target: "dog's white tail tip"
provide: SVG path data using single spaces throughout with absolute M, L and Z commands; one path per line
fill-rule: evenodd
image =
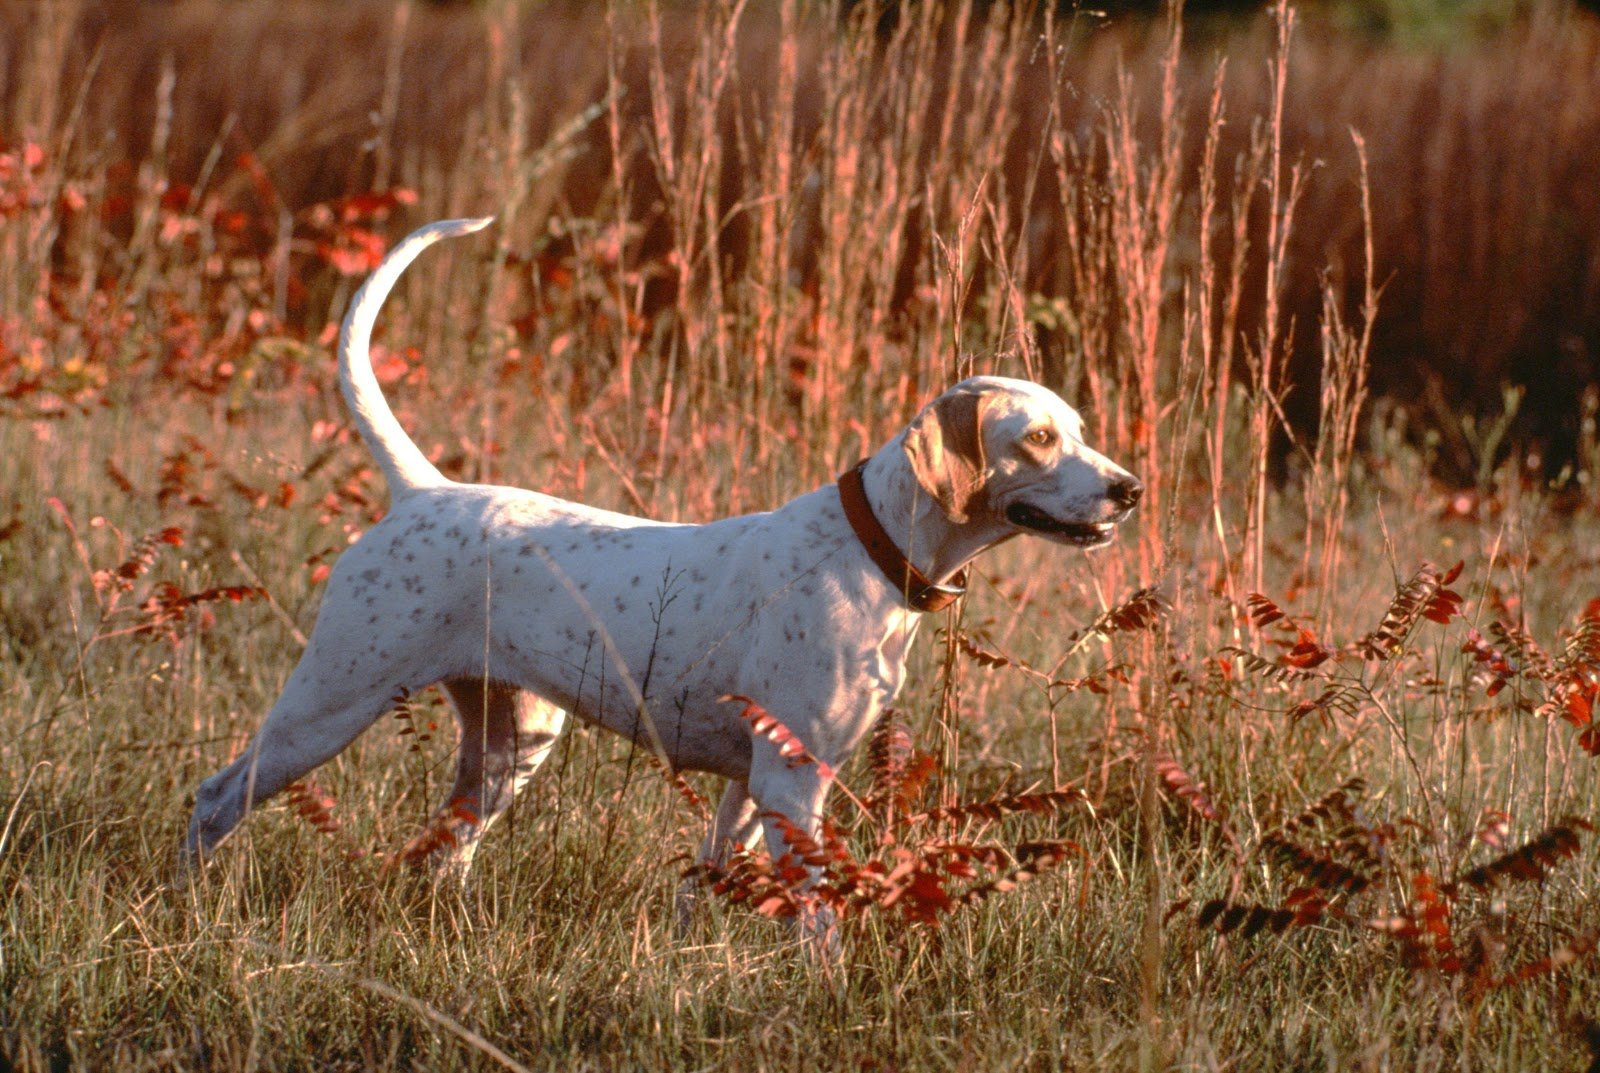
M 495 216 L 476 218 L 466 218 L 442 221 L 433 227 L 444 236 L 453 237 L 476 232 L 484 229 L 494 222 Z

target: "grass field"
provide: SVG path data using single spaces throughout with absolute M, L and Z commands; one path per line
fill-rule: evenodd
M 1553 488 L 1503 443 L 1511 416 L 1402 410 L 1373 396 L 1376 312 L 1449 280 L 1388 275 L 1403 209 L 1427 198 L 1380 165 L 1406 156 L 1399 126 L 1337 127 L 1318 157 L 1285 142 L 1290 119 L 1343 69 L 1283 11 L 1229 41 L 1181 47 L 1170 25 L 1116 59 L 1088 28 L 970 12 L 828 26 L 803 3 L 547 15 L 514 7 L 192 3 L 136 33 L 124 5 L 7 5 L 0 187 L 0 1064 L 22 1069 L 1440 1070 L 1588 1068 L 1600 1053 L 1594 708 L 1600 688 L 1597 393 L 1580 383 L 1572 463 Z M 971 370 L 1041 378 L 1082 408 L 1094 442 L 1147 481 L 1146 503 L 1112 548 L 1090 554 L 1016 540 L 979 561 L 972 595 L 924 625 L 888 745 L 840 774 L 856 799 L 898 796 L 900 822 L 834 794 L 840 851 L 918 880 L 876 887 L 845 923 L 837 964 L 822 965 L 771 914 L 783 900 L 754 860 L 680 937 L 671 900 L 704 821 L 668 779 L 618 740 L 574 728 L 457 889 L 392 865 L 447 784 L 454 741 L 442 697 L 418 696 L 292 795 L 256 813 L 194 887 L 169 882 L 194 788 L 253 734 L 299 654 L 329 562 L 384 511 L 385 493 L 337 398 L 329 322 L 387 243 L 426 219 L 498 213 L 490 233 L 434 250 L 404 278 L 379 327 L 376 368 L 401 419 L 448 474 L 533 487 L 615 509 L 692 522 L 771 506 L 821 484 L 897 430 L 940 386 Z M 1563 25 L 1559 48 L 1529 29 L 1496 68 L 1553 144 L 1478 158 L 1548 209 L 1585 127 L 1551 87 L 1587 101 L 1594 36 Z M 1380 54 L 1366 70 L 1372 99 L 1444 101 L 1428 174 L 1474 187 L 1440 147 L 1486 138 L 1448 59 Z M 1548 270 L 1532 230 L 1474 215 L 1463 275 L 1529 295 Z M 1276 462 L 1292 346 L 1307 331 L 1321 360 L 1299 387 L 1323 418 Z M 216 74 L 243 42 L 266 75 L 245 87 Z M 1308 310 L 1295 293 L 1309 257 L 1328 269 Z M 314 31 L 303 66 L 275 34 Z M 380 61 L 338 69 L 342 46 Z M 95 18 L 120 31 L 83 45 Z

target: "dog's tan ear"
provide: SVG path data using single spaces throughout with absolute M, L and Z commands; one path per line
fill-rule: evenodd
M 978 391 L 943 395 L 925 408 L 908 427 L 904 446 L 918 483 L 938 504 L 951 521 L 959 524 L 967 521 L 972 500 L 981 491 L 985 478 L 986 463 L 982 435 L 985 396 Z

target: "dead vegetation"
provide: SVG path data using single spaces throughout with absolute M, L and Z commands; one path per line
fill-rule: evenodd
M 803 4 L 617 7 L 608 17 L 510 5 L 225 5 L 189 0 L 141 22 L 129 4 L 0 4 L 0 639 L 0 1052 L 18 1068 L 362 1068 L 792 1068 L 827 1051 L 839 1068 L 1289 1068 L 1312 1054 L 1353 1069 L 1580 1065 L 1592 1047 L 1595 706 L 1600 680 L 1593 409 L 1572 369 L 1550 378 L 1572 409 L 1568 483 L 1551 495 L 1502 414 L 1458 409 L 1535 354 L 1593 361 L 1594 219 L 1595 34 L 1547 11 L 1485 53 L 1373 52 L 1298 24 L 1288 9 L 1217 49 L 1172 22 L 1140 37 L 966 4 L 881 25 Z M 396 235 L 428 217 L 499 212 L 493 253 L 451 252 L 405 280 L 373 354 L 402 419 L 447 474 L 522 484 L 618 509 L 692 521 L 765 507 L 829 480 L 944 382 L 970 369 L 1039 377 L 1082 406 L 1092 435 L 1149 485 L 1137 530 L 1094 557 L 1013 542 L 978 564 L 969 598 L 925 632 L 898 713 L 845 771 L 823 838 L 756 848 L 701 873 L 709 911 L 679 938 L 668 906 L 711 790 L 578 729 L 567 736 L 464 891 L 418 882 L 393 862 L 450 829 L 425 826 L 450 745 L 438 696 L 397 697 L 396 717 L 265 814 L 191 891 L 165 882 L 195 782 L 241 746 L 292 665 L 331 562 L 385 507 L 338 399 L 326 318 Z M 826 908 L 839 923 L 840 973 L 819 972 L 769 919 Z M 754 697 L 729 699 L 798 764 L 811 755 Z M 1394 382 L 1395 355 L 1426 351 L 1457 379 Z M 1400 391 L 1426 422 L 1369 401 Z

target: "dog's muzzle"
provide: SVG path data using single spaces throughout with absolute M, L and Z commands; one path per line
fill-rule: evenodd
M 1144 491 L 1143 483 L 1131 476 L 1113 480 L 1106 487 L 1105 498 L 1116 508 L 1117 514 L 1112 520 L 1101 522 L 1066 521 L 1055 517 L 1026 502 L 1014 502 L 1004 510 L 1007 520 L 1017 527 L 1066 543 L 1082 547 L 1097 547 L 1108 543 L 1112 538 L 1117 523 L 1125 519 L 1138 503 Z
M 1020 528 L 1081 547 L 1097 547 L 1110 542 L 1115 530 L 1115 523 L 1089 523 L 1067 522 L 1052 517 L 1026 503 L 1018 502 L 1006 508 L 1005 515 L 1008 521 Z

